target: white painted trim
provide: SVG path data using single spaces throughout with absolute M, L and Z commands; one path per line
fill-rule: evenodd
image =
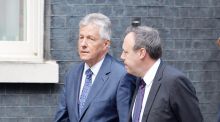
M 59 76 L 58 65 L 55 61 L 46 61 L 48 62 L 38 63 L 33 63 L 15 62 L 14 63 L 8 62 L 1 62 L 0 65 L 0 83 L 58 83 L 59 80 L 58 79 Z
M 30 61 L 40 63 L 38 62 L 43 62 L 43 44 L 44 24 L 44 0 L 27 0 L 27 34 L 26 41 L 0 41 L 0 61 L 16 61 L 14 62 L 21 61 Z
M 27 16 L 27 20 L 24 20 L 27 22 L 26 39 L 28 40 L 20 41 L 0 41 L 0 83 L 58 83 L 59 75 L 59 69 L 58 64 L 54 61 L 44 61 L 43 58 L 43 53 L 44 47 L 43 43 L 44 26 L 44 0 L 27 0 L 26 3 L 27 8 L 26 12 Z

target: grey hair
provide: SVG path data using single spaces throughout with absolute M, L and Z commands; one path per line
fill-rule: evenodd
M 147 26 L 139 26 L 137 27 L 128 27 L 125 34 L 127 35 L 128 33 L 133 32 L 135 35 L 135 43 L 133 49 L 133 50 L 137 50 L 141 48 L 145 48 L 145 49 L 149 54 L 151 58 L 156 60 L 160 58 L 162 55 L 162 51 L 161 40 L 159 35 L 159 31 L 158 33 L 157 29 L 152 28 Z
M 84 26 L 86 26 L 90 24 L 94 24 L 99 27 L 100 27 L 100 29 L 99 33 L 102 39 L 105 39 L 110 40 L 111 38 L 111 23 L 110 19 L 106 16 L 100 13 L 92 13 L 87 15 L 80 21 L 79 26 L 80 28 Z

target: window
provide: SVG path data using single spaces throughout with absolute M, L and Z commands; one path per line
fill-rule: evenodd
M 43 27 L 44 5 L 44 0 L 0 0 L 0 55 L 0 61 L 26 61 L 39 62 L 43 61 Z
M 44 21 L 44 0 L 0 0 L 0 75 L 0 82 L 15 83 L 58 83 L 58 65 L 55 61 L 47 60 L 43 60 L 43 49 Z

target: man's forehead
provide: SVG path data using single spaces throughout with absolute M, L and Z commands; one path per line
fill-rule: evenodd
M 84 25 L 79 27 L 79 29 L 89 28 L 93 28 L 97 29 L 101 28 L 96 24 L 92 23 L 88 23 L 90 24 Z
M 84 34 L 88 35 L 91 34 L 91 35 L 99 33 L 99 27 L 98 26 L 88 25 L 89 26 L 84 26 L 79 28 L 79 34 Z

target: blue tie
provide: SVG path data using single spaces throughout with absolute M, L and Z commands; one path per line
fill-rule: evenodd
M 133 121 L 131 122 L 139 122 L 140 114 L 141 112 L 143 99 L 145 91 L 145 87 L 146 83 L 142 80 L 141 80 L 138 91 L 136 99 L 134 111 L 133 116 Z
M 83 87 L 81 95 L 79 101 L 80 102 L 79 105 L 79 109 L 80 115 L 82 111 L 86 101 L 86 99 L 89 93 L 90 89 L 92 85 L 92 77 L 93 71 L 92 73 L 91 69 L 87 69 L 85 73 L 86 75 L 85 83 Z

